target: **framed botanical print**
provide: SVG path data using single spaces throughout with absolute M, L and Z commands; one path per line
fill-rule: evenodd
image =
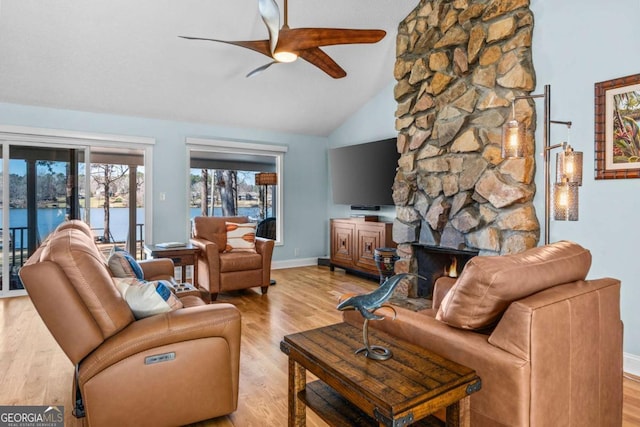
M 601 82 L 595 84 L 595 179 L 640 178 L 640 74 L 628 76 Z

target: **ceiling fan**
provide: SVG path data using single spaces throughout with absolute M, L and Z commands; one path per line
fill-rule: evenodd
M 265 70 L 273 64 L 294 62 L 297 58 L 301 58 L 312 64 L 334 78 L 341 78 L 346 76 L 346 72 L 328 55 L 320 48 L 321 46 L 363 43 L 375 43 L 382 39 L 386 34 L 385 30 L 367 29 L 309 28 L 288 28 L 288 1 L 284 0 L 284 25 L 280 28 L 280 11 L 275 0 L 258 0 L 259 11 L 269 33 L 269 39 L 265 40 L 239 41 L 232 41 L 186 36 L 178 36 L 190 40 L 201 40 L 225 43 L 250 49 L 270 57 L 272 61 L 249 72 L 246 77 L 251 77 Z

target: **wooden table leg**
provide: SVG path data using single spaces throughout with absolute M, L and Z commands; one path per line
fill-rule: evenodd
M 470 427 L 470 396 L 466 396 L 458 402 L 451 405 L 446 408 L 446 427 Z
M 197 289 L 199 287 L 198 282 L 198 253 L 196 252 L 194 256 L 193 272 L 192 283 Z
M 289 372 L 288 399 L 288 408 L 289 412 L 288 417 L 288 427 L 306 427 L 306 406 L 298 397 L 298 393 L 306 387 L 306 369 L 289 357 L 289 364 L 288 368 Z

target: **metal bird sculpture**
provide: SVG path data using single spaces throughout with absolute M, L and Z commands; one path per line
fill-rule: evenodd
M 383 361 L 392 357 L 392 352 L 387 348 L 375 345 L 370 345 L 368 335 L 368 322 L 371 320 L 380 320 L 385 317 L 375 314 L 377 310 L 384 306 L 384 304 L 391 296 L 394 290 L 403 279 L 409 276 L 422 277 L 418 275 L 410 273 L 400 273 L 386 279 L 383 284 L 375 290 L 367 294 L 353 296 L 346 299 L 338 304 L 337 309 L 341 311 L 348 310 L 358 310 L 364 318 L 363 329 L 363 335 L 364 347 L 357 349 L 355 353 L 364 353 L 367 358 Z M 387 305 L 394 313 L 394 319 L 396 312 L 394 308 Z
M 394 290 L 404 277 L 416 275 L 411 273 L 400 273 L 388 278 L 387 278 L 383 284 L 375 290 L 367 294 L 353 296 L 339 303 L 337 309 L 341 311 L 348 310 L 358 310 L 366 320 L 381 320 L 385 316 L 376 315 L 375 311 L 381 307 L 391 296 Z

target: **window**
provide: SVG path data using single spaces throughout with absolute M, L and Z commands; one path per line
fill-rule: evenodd
M 189 218 L 205 214 L 210 216 L 237 215 L 247 216 L 257 222 L 269 217 L 275 217 L 276 225 L 276 244 L 283 244 L 283 206 L 282 185 L 284 153 L 287 151 L 287 147 L 191 138 L 187 139 L 189 182 L 188 195 Z M 256 174 L 271 174 L 277 181 L 275 185 L 256 185 Z
M 190 168 L 190 217 L 199 216 L 246 216 L 255 222 L 271 217 L 275 217 L 274 204 L 275 200 L 273 186 L 258 185 L 260 172 L 230 169 L 219 165 L 220 169 L 210 169 L 203 166 L 198 168 Z

